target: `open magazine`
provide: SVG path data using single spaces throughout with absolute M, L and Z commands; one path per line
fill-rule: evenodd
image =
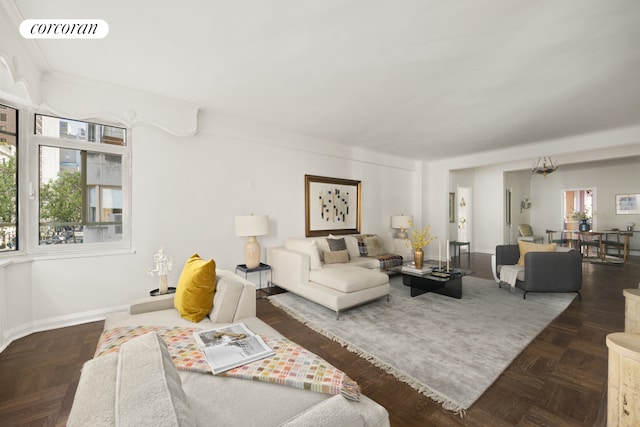
M 237 323 L 228 326 L 207 330 L 199 331 L 194 333 L 195 339 L 203 351 L 208 362 L 214 374 L 217 374 L 228 370 L 275 354 L 275 352 L 264 342 L 260 336 L 256 335 L 251 331 L 242 323 Z

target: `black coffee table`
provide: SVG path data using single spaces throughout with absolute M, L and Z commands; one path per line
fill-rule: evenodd
M 460 269 L 451 269 L 447 272 L 436 271 L 426 274 L 421 274 L 402 271 L 403 280 L 403 284 L 410 287 L 412 297 L 418 296 L 427 292 L 432 292 L 459 299 L 462 299 L 462 278 L 465 272 Z

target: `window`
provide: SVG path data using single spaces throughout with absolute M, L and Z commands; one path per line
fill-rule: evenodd
M 102 124 L 71 120 L 35 114 L 35 138 L 38 149 L 38 216 L 39 236 L 38 243 L 40 247 L 52 245 L 122 243 L 128 239 L 124 234 L 123 221 L 127 214 L 127 204 L 125 199 L 126 129 Z
M 18 245 L 17 226 L 18 213 L 17 162 L 18 130 L 18 110 L 5 105 L 0 105 L 0 252 L 15 251 Z

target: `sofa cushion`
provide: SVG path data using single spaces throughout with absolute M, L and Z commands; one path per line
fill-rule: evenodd
M 520 256 L 517 264 L 521 266 L 525 266 L 525 261 L 524 263 L 526 253 L 531 252 L 556 252 L 556 243 L 546 244 L 540 244 L 524 241 L 518 241 L 519 250 Z
M 187 260 L 179 278 L 174 299 L 174 305 L 182 317 L 193 322 L 198 322 L 205 318 L 210 311 L 212 306 L 216 283 L 216 266 L 214 260 L 204 261 L 198 254 L 194 254 Z
M 328 244 L 330 252 L 331 251 L 340 251 L 347 250 L 347 247 L 346 242 L 344 238 L 327 238 L 326 240 Z
M 348 252 L 345 248 L 344 250 L 326 251 L 324 254 L 324 260 L 325 264 L 344 263 L 349 263 L 349 256 Z
M 144 425 L 165 426 L 195 426 L 195 417 L 188 403 L 176 368 L 172 360 L 165 343 L 156 333 L 149 333 L 124 343 L 120 349 L 118 361 L 115 400 L 115 425 L 136 427 Z
M 384 240 L 380 236 L 374 235 L 376 236 L 369 236 L 364 238 L 364 243 L 366 247 L 368 257 L 369 255 L 374 257 L 382 255 L 386 253 L 385 245 L 384 244 Z
M 320 270 L 310 271 L 310 278 L 311 281 L 336 290 L 342 292 L 349 293 L 371 288 L 388 283 L 389 279 L 386 274 L 376 271 L 348 265 L 334 268 L 328 268 Z
M 310 269 L 313 270 L 322 268 L 317 242 L 313 240 L 309 239 L 292 238 L 288 238 L 285 242 L 285 248 L 292 251 L 302 253 L 309 255 L 310 259 Z
M 359 257 L 360 255 L 357 238 L 353 236 L 345 236 L 345 240 L 348 252 L 351 259 L 353 259 Z

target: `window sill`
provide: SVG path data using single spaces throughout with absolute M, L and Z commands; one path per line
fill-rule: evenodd
M 93 257 L 118 256 L 123 255 L 131 255 L 137 252 L 133 249 L 127 248 L 129 249 L 121 249 L 105 250 L 85 252 L 81 253 L 77 252 L 70 252 L 53 254 L 51 253 L 44 254 L 44 253 L 39 254 L 37 253 L 28 254 L 22 253 L 23 254 L 16 253 L 6 256 L 0 256 L 0 268 L 6 267 L 10 265 L 36 261 L 44 261 L 62 259 L 84 258 Z

